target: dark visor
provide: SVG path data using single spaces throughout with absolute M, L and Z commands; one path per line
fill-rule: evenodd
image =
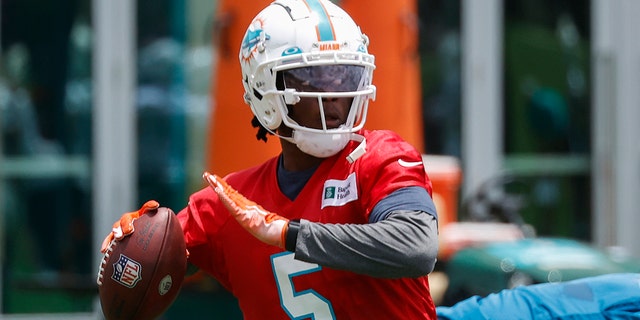
M 285 88 L 292 88 L 299 92 L 346 92 L 357 91 L 364 73 L 364 67 L 352 65 L 321 65 L 317 66 L 313 66 L 293 69 L 282 71 Z

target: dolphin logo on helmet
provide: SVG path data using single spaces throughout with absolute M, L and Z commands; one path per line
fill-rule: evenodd
M 264 41 L 269 40 L 270 36 L 264 32 L 262 28 L 263 22 L 260 18 L 256 18 L 251 25 L 253 28 L 250 27 L 247 31 L 242 41 L 241 48 L 241 55 L 245 60 L 249 60 L 253 55 L 259 48 L 264 46 Z

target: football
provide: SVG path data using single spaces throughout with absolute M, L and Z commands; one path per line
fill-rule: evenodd
M 176 298 L 185 276 L 187 267 L 186 246 L 182 230 L 177 217 L 171 209 L 165 207 L 161 207 L 140 216 L 134 223 L 134 232 L 120 241 L 112 241 L 102 259 L 99 269 L 97 280 L 100 303 L 105 319 L 138 319 L 143 320 L 156 318 L 166 311 Z

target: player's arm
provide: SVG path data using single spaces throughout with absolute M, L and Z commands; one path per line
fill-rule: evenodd
M 426 275 L 432 271 L 435 265 L 438 250 L 437 229 L 437 220 L 435 216 L 435 207 L 427 191 L 418 187 L 408 187 L 396 191 L 380 201 L 373 210 L 369 224 L 324 224 L 301 220 L 297 226 L 294 221 L 290 225 L 287 240 L 287 248 L 294 252 L 297 259 L 337 269 L 348 270 L 359 273 L 384 278 L 415 277 Z
M 437 224 L 433 202 L 425 189 L 417 187 L 407 187 L 396 191 L 379 202 L 372 212 L 369 224 L 322 224 L 303 220 L 298 223 L 266 210 L 259 205 L 247 199 L 216 175 L 205 173 L 204 176 L 234 218 L 249 232 L 263 242 L 296 252 L 296 258 L 334 268 L 347 270 L 379 277 L 397 278 L 422 276 L 432 271 L 437 254 Z

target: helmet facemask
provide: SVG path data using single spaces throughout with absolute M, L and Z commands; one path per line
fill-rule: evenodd
M 275 66 L 271 69 L 275 77 L 276 89 L 264 92 L 264 99 L 275 101 L 283 124 L 294 131 L 291 137 L 280 137 L 294 143 L 304 152 L 314 156 L 323 158 L 331 156 L 342 150 L 351 139 L 352 134 L 362 129 L 366 120 L 369 100 L 375 97 L 375 88 L 371 83 L 372 65 L 367 66 L 362 64 L 335 63 L 335 58 L 321 64 L 319 59 L 313 63 L 297 63 Z M 351 101 L 345 121 L 333 126 L 327 126 L 330 120 L 325 107 L 326 101 L 333 99 L 347 99 Z M 289 111 L 298 108 L 310 107 L 309 99 L 315 100 L 314 107 L 318 108 L 318 125 L 311 127 L 302 125 L 292 118 Z M 307 100 L 304 106 L 299 102 Z
M 287 113 L 282 118 L 284 125 L 294 130 L 290 141 L 294 143 L 304 152 L 319 157 L 327 157 L 335 154 L 344 148 L 351 139 L 351 135 L 361 129 L 365 123 L 369 97 L 375 92 L 367 78 L 364 66 L 343 64 L 327 64 L 287 69 L 277 72 L 277 76 L 281 78 L 282 87 L 275 91 L 287 109 Z M 288 111 L 298 108 L 308 108 L 311 107 L 318 108 L 318 124 L 312 127 L 302 125 L 294 120 Z M 336 115 L 334 111 L 327 111 L 326 101 L 336 99 L 348 99 L 350 105 L 347 110 L 348 115 Z M 300 101 L 315 99 L 315 103 L 308 101 L 304 105 Z

